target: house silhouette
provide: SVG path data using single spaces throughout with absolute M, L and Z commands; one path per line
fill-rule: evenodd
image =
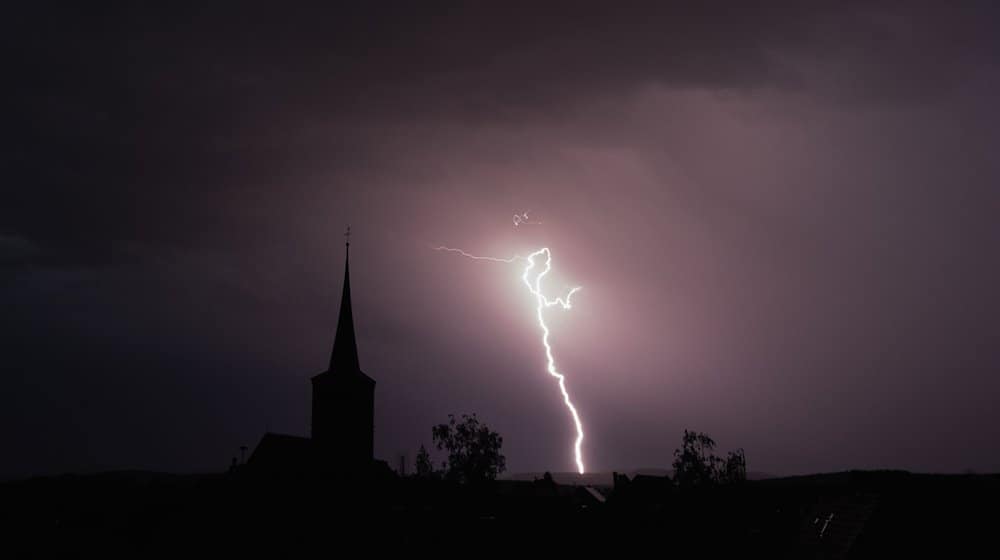
M 343 288 L 338 320 L 328 369 L 312 378 L 311 438 L 266 432 L 247 461 L 246 470 L 250 473 L 282 476 L 362 474 L 370 472 L 376 467 L 388 471 L 387 463 L 374 461 L 374 392 L 376 382 L 360 369 L 351 301 L 348 240 L 346 247 Z

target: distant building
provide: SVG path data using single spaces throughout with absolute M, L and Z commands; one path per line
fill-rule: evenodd
M 519 504 L 531 504 L 532 510 L 547 509 L 583 509 L 602 506 L 606 501 L 604 494 L 592 486 L 581 486 L 573 484 L 559 484 L 555 482 L 551 474 L 546 472 L 543 478 L 531 481 L 521 480 L 497 480 L 494 487 L 497 496 L 506 507 Z
M 248 471 L 253 472 L 288 475 L 315 474 L 326 472 L 359 472 L 371 469 L 374 463 L 374 397 L 375 381 L 360 369 L 351 302 L 348 241 L 341 303 L 334 342 L 328 369 L 312 378 L 312 399 L 311 438 L 279 434 L 265 433 L 247 463 Z
M 661 506 L 668 501 L 675 489 L 674 481 L 668 476 L 661 476 L 637 474 L 631 479 L 625 474 L 614 472 L 613 477 L 614 486 L 612 495 L 616 504 L 628 507 L 639 507 L 648 508 L 652 506 Z

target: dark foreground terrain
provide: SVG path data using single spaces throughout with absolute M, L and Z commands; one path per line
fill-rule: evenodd
M 667 477 L 616 477 L 614 487 L 592 488 L 558 485 L 550 481 L 500 481 L 477 487 L 460 487 L 433 480 L 400 479 L 390 474 L 328 480 L 265 480 L 236 473 L 215 475 L 174 475 L 134 472 L 40 478 L 0 484 L 0 534 L 4 551 L 18 550 L 16 557 L 95 552 L 101 555 L 160 556 L 267 554 L 312 554 L 356 556 L 387 552 L 436 557 L 550 553 L 565 557 L 571 554 L 636 554 L 664 556 L 685 552 L 708 556 L 837 558 L 912 557 L 940 554 L 949 557 L 995 553 L 1000 526 L 1000 475 L 925 475 L 894 471 L 852 472 L 752 481 L 730 486 L 684 491 L 674 488 Z

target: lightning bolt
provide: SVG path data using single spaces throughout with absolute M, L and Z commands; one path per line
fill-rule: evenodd
M 584 430 L 578 411 L 572 402 L 566 386 L 566 378 L 557 368 L 552 349 L 549 340 L 550 331 L 544 319 L 544 310 L 550 307 L 557 306 L 567 310 L 572 308 L 571 297 L 583 287 L 574 287 L 563 297 L 550 299 L 542 292 L 541 285 L 542 280 L 551 270 L 552 257 L 550 249 L 546 247 L 537 250 L 526 257 L 515 255 L 509 258 L 503 258 L 473 255 L 460 249 L 441 246 L 436 246 L 434 250 L 453 252 L 470 259 L 504 263 L 508 264 L 520 261 L 527 263 L 522 276 L 522 281 L 536 300 L 536 314 L 541 333 L 541 341 L 545 351 L 547 372 L 556 378 L 565 404 L 571 415 L 576 429 L 576 438 L 574 442 L 574 450 L 575 460 L 579 474 L 584 474 L 585 468 L 582 457 L 582 443 L 584 439 Z M 538 266 L 536 259 L 544 255 L 543 268 L 532 278 L 532 273 Z

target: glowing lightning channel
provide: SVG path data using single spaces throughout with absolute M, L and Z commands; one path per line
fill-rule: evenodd
M 565 386 L 565 376 L 557 370 L 551 348 L 548 342 L 549 330 L 544 320 L 543 309 L 559 304 L 564 309 L 571 309 L 571 296 L 582 288 L 574 287 L 567 294 L 565 298 L 558 298 L 549 301 L 541 291 L 541 280 L 551 269 L 551 251 L 547 248 L 542 248 L 528 256 L 529 263 L 524 272 L 522 279 L 530 291 L 535 295 L 538 304 L 536 308 L 538 322 L 542 332 L 542 342 L 545 348 L 547 360 L 547 369 L 550 375 L 556 378 L 565 403 L 573 418 L 577 432 L 577 437 L 574 444 L 575 458 L 579 473 L 584 475 L 585 469 L 582 459 L 581 447 L 584 436 L 583 427 L 577 411 L 572 403 L 568 392 Z M 530 271 L 535 267 L 535 257 L 544 254 L 545 258 L 545 267 L 536 277 L 533 285 L 528 279 Z
M 582 444 L 584 437 L 583 426 L 578 413 L 565 386 L 565 376 L 557 370 L 552 350 L 548 340 L 550 332 L 544 320 L 544 309 L 557 305 L 567 310 L 572 308 L 571 297 L 583 287 L 574 287 L 562 298 L 548 299 L 541 290 L 541 280 L 551 271 L 551 251 L 546 247 L 533 252 L 527 257 L 516 255 L 509 258 L 502 258 L 474 255 L 457 248 L 438 246 L 434 250 L 454 252 L 471 259 L 507 263 L 524 260 L 527 264 L 522 276 L 522 281 L 536 299 L 536 315 L 542 334 L 542 343 L 545 349 L 548 373 L 556 378 L 566 406 L 570 412 L 575 425 L 577 434 L 574 445 L 575 459 L 579 474 L 584 474 L 585 468 L 582 458 Z M 536 267 L 536 256 L 545 256 L 544 267 L 534 278 L 534 282 L 530 279 L 531 273 Z
M 438 251 L 443 251 L 454 252 L 471 259 L 478 260 L 483 260 L 495 262 L 512 263 L 518 260 L 524 260 L 525 258 L 515 254 L 513 257 L 506 259 L 493 257 L 472 255 L 460 249 L 442 246 L 432 247 Z

